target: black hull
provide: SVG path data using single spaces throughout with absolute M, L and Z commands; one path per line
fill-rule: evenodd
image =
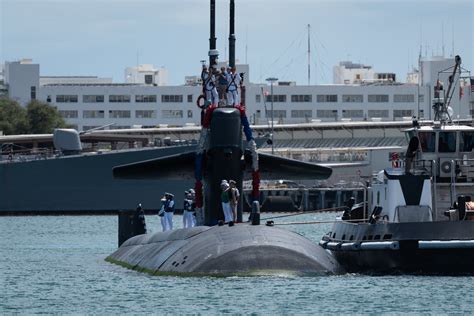
M 474 274 L 474 221 L 460 221 L 456 222 L 393 223 L 361 224 L 342 222 L 335 223 L 332 231 L 324 237 L 320 244 L 331 252 L 339 263 L 349 272 L 363 273 L 388 274 L 410 273 L 421 274 L 468 275 Z

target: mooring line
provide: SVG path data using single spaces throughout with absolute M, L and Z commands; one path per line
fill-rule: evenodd
M 280 218 L 286 217 L 295 216 L 306 214 L 317 213 L 331 211 L 333 211 L 347 208 L 347 206 L 341 206 L 339 207 L 327 208 L 310 211 L 300 212 L 290 214 L 275 216 L 264 218 L 260 220 L 266 220 Z

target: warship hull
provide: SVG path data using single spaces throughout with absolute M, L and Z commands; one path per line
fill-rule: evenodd
M 181 153 L 185 151 L 193 150 L 195 146 L 172 146 L 168 147 L 146 148 L 139 149 L 116 151 L 104 153 L 95 153 L 67 156 L 57 158 L 18 162 L 0 162 L 0 215 L 45 214 L 84 214 L 115 213 L 119 210 L 135 209 L 138 203 L 142 204 L 145 210 L 157 210 L 160 205 L 160 199 L 164 191 L 175 192 L 182 192 L 193 185 L 193 181 L 182 179 L 159 180 L 151 179 L 142 180 L 128 179 L 113 179 L 112 170 L 114 166 Z M 177 194 L 176 205 L 182 205 L 182 194 Z

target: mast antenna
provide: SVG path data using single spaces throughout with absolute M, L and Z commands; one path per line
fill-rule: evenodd
M 452 24 L 452 52 L 451 56 L 454 56 L 454 24 Z
M 310 28 L 311 28 L 310 24 L 307 25 L 308 33 L 308 51 L 307 49 L 308 57 L 308 65 L 307 63 L 308 71 L 307 75 L 308 77 L 308 85 L 310 85 L 310 58 L 311 54 L 310 43 Z
M 445 57 L 445 51 L 444 36 L 444 22 L 442 22 L 442 56 Z

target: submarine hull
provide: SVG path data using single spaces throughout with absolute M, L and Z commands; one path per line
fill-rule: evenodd
M 253 275 L 283 273 L 298 275 L 317 275 L 338 274 L 346 272 L 328 252 L 318 245 L 295 233 L 280 228 L 263 226 L 254 226 L 246 224 L 237 224 L 231 227 L 227 226 L 197 227 L 135 236 L 126 241 L 121 247 L 105 260 L 131 269 L 156 275 L 163 274 L 190 275 Z

